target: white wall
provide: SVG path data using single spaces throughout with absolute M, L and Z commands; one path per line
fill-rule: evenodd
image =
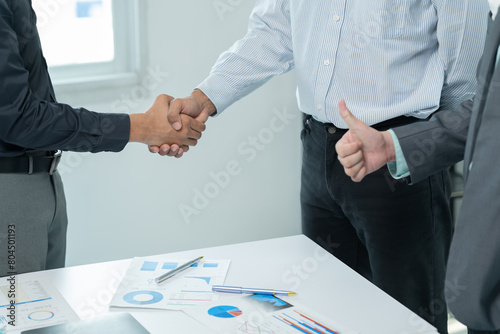
M 67 265 L 74 265 L 276 237 L 300 233 L 300 208 L 299 201 L 301 154 L 300 138 L 301 116 L 295 101 L 295 79 L 292 73 L 273 80 L 251 95 L 234 105 L 219 117 L 210 119 L 201 142 L 181 159 L 165 158 L 150 154 L 144 145 L 131 144 L 121 153 L 79 154 L 66 152 L 60 168 L 65 183 L 70 223 L 68 235 Z M 133 112 L 141 112 L 148 109 L 157 93 L 165 93 L 180 97 L 188 95 L 196 85 L 204 79 L 220 53 L 245 34 L 249 15 L 255 1 L 215 0 L 144 0 L 146 9 L 144 16 L 148 49 L 145 65 L 169 74 L 159 80 L 161 85 L 147 98 L 138 100 Z M 212 197 L 197 204 L 200 212 L 191 216 L 188 223 L 179 210 L 182 205 L 194 208 L 195 190 L 204 191 L 206 187 Z M 108 111 L 126 95 L 131 93 L 130 88 L 103 102 L 88 101 L 84 106 L 99 111 Z M 227 169 L 228 162 L 239 166 L 227 183 L 216 187 L 211 175 Z M 251 146 L 249 137 L 260 137 L 265 141 L 253 160 L 250 154 L 237 150 L 242 147 L 248 150 Z M 271 131 L 270 126 L 276 112 L 294 117 L 290 122 Z M 59 101 L 72 104 L 71 98 L 60 94 Z M 225 4 L 225 13 L 217 12 L 216 5 Z

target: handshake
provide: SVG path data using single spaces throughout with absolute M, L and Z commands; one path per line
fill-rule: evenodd
M 199 90 L 195 90 L 189 97 L 181 99 L 176 99 L 167 95 L 161 95 L 157 97 L 153 105 L 146 113 L 130 115 L 131 126 L 129 142 L 140 142 L 148 145 L 150 152 L 159 154 L 163 156 L 173 156 L 180 158 L 184 153 L 188 151 L 190 146 L 196 145 L 206 127 L 205 123 L 212 114 L 216 112 L 216 109 L 212 102 Z
M 216 107 L 201 90 L 195 90 L 188 98 L 176 99 L 167 95 L 161 95 L 157 97 L 152 107 L 144 114 L 130 114 L 131 126 L 129 142 L 140 142 L 148 145 L 150 152 L 159 154 L 163 156 L 172 156 L 179 158 L 188 151 L 190 146 L 195 146 L 206 128 L 205 123 L 211 115 L 216 112 Z M 343 99 L 339 103 L 339 111 L 342 117 L 349 127 L 349 131 L 337 142 L 336 147 L 338 158 L 343 166 L 346 174 L 355 182 L 359 182 L 367 175 L 377 170 L 387 163 L 395 160 L 395 152 L 394 145 L 391 135 L 386 131 L 380 132 L 366 125 L 354 117 L 347 108 Z

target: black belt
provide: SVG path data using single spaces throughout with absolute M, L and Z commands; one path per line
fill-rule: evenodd
M 16 157 L 0 157 L 0 173 L 28 174 L 29 175 L 37 173 L 47 173 L 51 175 L 56 171 L 62 155 L 61 151 L 56 152 L 48 152 L 26 153 L 24 155 Z
M 391 119 L 390 119 L 370 126 L 379 131 L 385 131 L 395 127 L 401 126 L 409 124 L 427 120 L 425 119 L 419 119 L 414 117 L 401 116 Z M 315 120 L 312 116 L 308 114 L 304 114 L 304 118 L 305 124 L 309 124 L 309 122 L 315 123 L 331 130 L 330 133 L 344 133 L 348 131 L 348 129 L 337 128 L 334 124 L 330 123 L 325 123 Z

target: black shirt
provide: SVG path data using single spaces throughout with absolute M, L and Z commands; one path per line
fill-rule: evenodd
M 42 150 L 49 151 L 60 150 L 84 152 L 121 151 L 128 142 L 130 133 L 130 117 L 126 114 L 97 113 L 82 108 L 76 109 L 68 105 L 56 102 L 52 85 L 45 60 L 43 56 L 36 24 L 36 16 L 32 8 L 30 0 L 0 0 L 0 157 L 18 156 L 29 150 Z

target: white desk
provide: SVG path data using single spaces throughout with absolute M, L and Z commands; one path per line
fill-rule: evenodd
M 231 285 L 288 289 L 298 292 L 296 301 L 361 333 L 378 334 L 438 333 L 433 327 L 339 261 L 303 235 L 296 236 L 175 253 L 171 254 L 173 258 L 193 258 L 202 255 L 209 259 L 228 259 L 232 260 L 225 284 Z M 33 273 L 22 275 L 33 279 L 42 278 L 49 278 L 83 320 L 110 312 L 125 311 L 130 312 L 150 333 L 214 333 L 182 312 L 176 311 L 126 309 L 108 309 L 109 303 L 131 260 L 115 261 Z M 230 295 L 224 295 L 220 298 L 235 297 Z

